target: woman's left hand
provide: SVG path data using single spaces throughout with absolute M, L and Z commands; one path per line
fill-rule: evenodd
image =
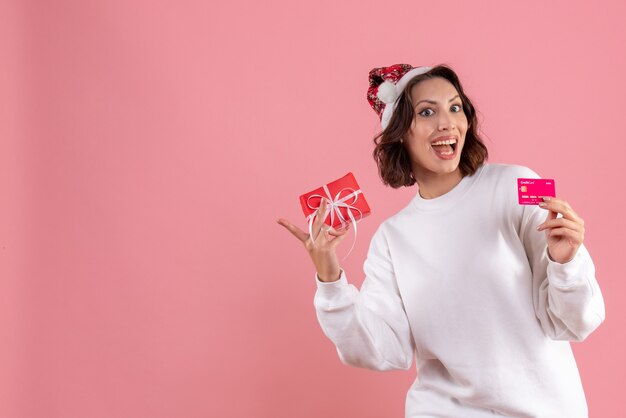
M 549 211 L 544 223 L 540 224 L 537 228 L 538 231 L 545 230 L 549 256 L 552 260 L 562 264 L 572 260 L 583 242 L 584 238 L 584 221 L 576 214 L 568 203 L 562 199 L 545 197 L 543 202 L 538 205 Z M 562 213 L 563 217 L 557 219 L 558 213 Z

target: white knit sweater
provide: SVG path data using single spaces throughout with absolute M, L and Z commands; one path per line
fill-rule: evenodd
M 517 177 L 540 178 L 535 172 L 523 166 L 503 164 L 484 164 L 474 175 L 464 177 L 454 189 L 435 199 L 424 199 L 417 193 L 408 206 L 382 223 L 372 238 L 364 268 L 365 278 L 360 290 L 348 282 L 344 271 L 338 281 L 325 283 L 316 278 L 317 286 L 314 302 L 319 322 L 324 332 L 336 346 L 341 361 L 348 365 L 378 370 L 409 369 L 416 355 L 418 374 L 406 397 L 406 417 L 474 418 L 499 416 L 553 418 L 575 418 L 588 416 L 584 392 L 569 341 L 583 341 L 604 319 L 604 301 L 595 277 L 595 267 L 585 246 L 581 246 L 573 260 L 563 264 L 552 261 L 547 254 L 545 231 L 537 231 L 536 226 L 545 221 L 548 211 L 537 206 L 518 205 Z

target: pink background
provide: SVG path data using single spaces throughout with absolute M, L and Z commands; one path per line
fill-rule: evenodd
M 416 65 L 451 64 L 477 108 L 491 161 L 527 165 L 545 177 L 556 178 L 558 196 L 567 199 L 586 222 L 585 242 L 593 257 L 606 304 L 606 322 L 584 342 L 573 344 L 592 417 L 623 417 L 623 389 L 626 382 L 624 276 L 624 125 L 626 104 L 625 7 L 621 0 L 603 1 L 600 9 L 588 2 L 412 1 L 222 2 L 192 1 L 11 1 L 0 3 L 0 416 L 13 418 L 208 417 L 403 417 L 405 395 L 416 371 L 380 373 L 344 366 L 317 324 L 313 306 L 314 268 L 301 244 L 274 221 L 281 216 L 306 227 L 297 196 L 352 170 L 372 206 L 372 214 L 358 225 L 358 245 L 342 265 L 355 285 L 363 281 L 362 266 L 371 236 L 380 223 L 406 205 L 417 189 L 392 190 L 380 183 L 370 151 L 380 123 L 365 99 L 370 68 L 404 62 Z M 338 248 L 340 257 L 348 251 L 349 239 Z

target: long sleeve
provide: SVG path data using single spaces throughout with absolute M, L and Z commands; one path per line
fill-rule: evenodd
M 537 206 L 524 205 L 520 231 L 520 236 L 529 260 L 532 271 L 533 302 L 536 315 L 546 335 L 555 340 L 582 341 L 604 321 L 605 315 L 604 301 L 595 276 L 595 266 L 584 244 L 580 246 L 574 258 L 568 262 L 563 264 L 551 260 L 548 255 L 545 231 L 537 231 L 536 227 L 545 221 L 548 211 Z M 537 174 L 531 171 L 529 178 L 540 178 Z
M 318 280 L 314 303 L 320 327 L 336 347 L 340 360 L 345 364 L 377 370 L 409 369 L 417 357 L 418 374 L 407 392 L 405 417 L 485 417 L 489 416 L 586 418 L 588 414 L 584 391 L 570 342 L 585 340 L 604 320 L 604 302 L 595 275 L 595 267 L 586 247 L 581 246 L 572 260 L 563 265 L 548 258 L 545 231 L 535 230 L 546 218 L 548 211 L 535 205 L 518 205 L 517 178 L 540 178 L 527 167 L 505 164 L 483 164 L 472 176 L 466 176 L 451 190 L 437 198 L 425 199 L 418 192 L 408 205 L 383 222 L 373 236 L 364 266 L 365 277 L 360 290 L 349 283 L 343 270 L 338 281 L 325 283 Z
M 414 346 L 409 324 L 399 292 L 386 240 L 381 225 L 372 238 L 364 266 L 365 278 L 360 291 L 353 285 L 348 283 L 346 273 L 342 270 L 340 280 L 333 282 L 321 282 L 316 274 L 317 289 L 314 300 L 318 320 L 324 333 L 335 345 L 341 361 L 347 365 L 377 370 L 410 369 L 413 360 Z

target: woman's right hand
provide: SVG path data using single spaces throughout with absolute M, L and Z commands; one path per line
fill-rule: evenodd
M 318 212 L 312 224 L 312 236 L 286 220 L 281 218 L 277 222 L 291 232 L 297 239 L 303 243 L 315 266 L 319 279 L 324 282 L 331 282 L 340 279 L 341 270 L 336 255 L 336 248 L 340 242 L 344 239 L 349 228 L 349 224 L 344 228 L 337 230 L 332 227 L 325 226 L 323 222 L 327 208 L 327 203 L 326 199 L 322 199 Z M 333 239 L 329 238 L 334 235 Z

